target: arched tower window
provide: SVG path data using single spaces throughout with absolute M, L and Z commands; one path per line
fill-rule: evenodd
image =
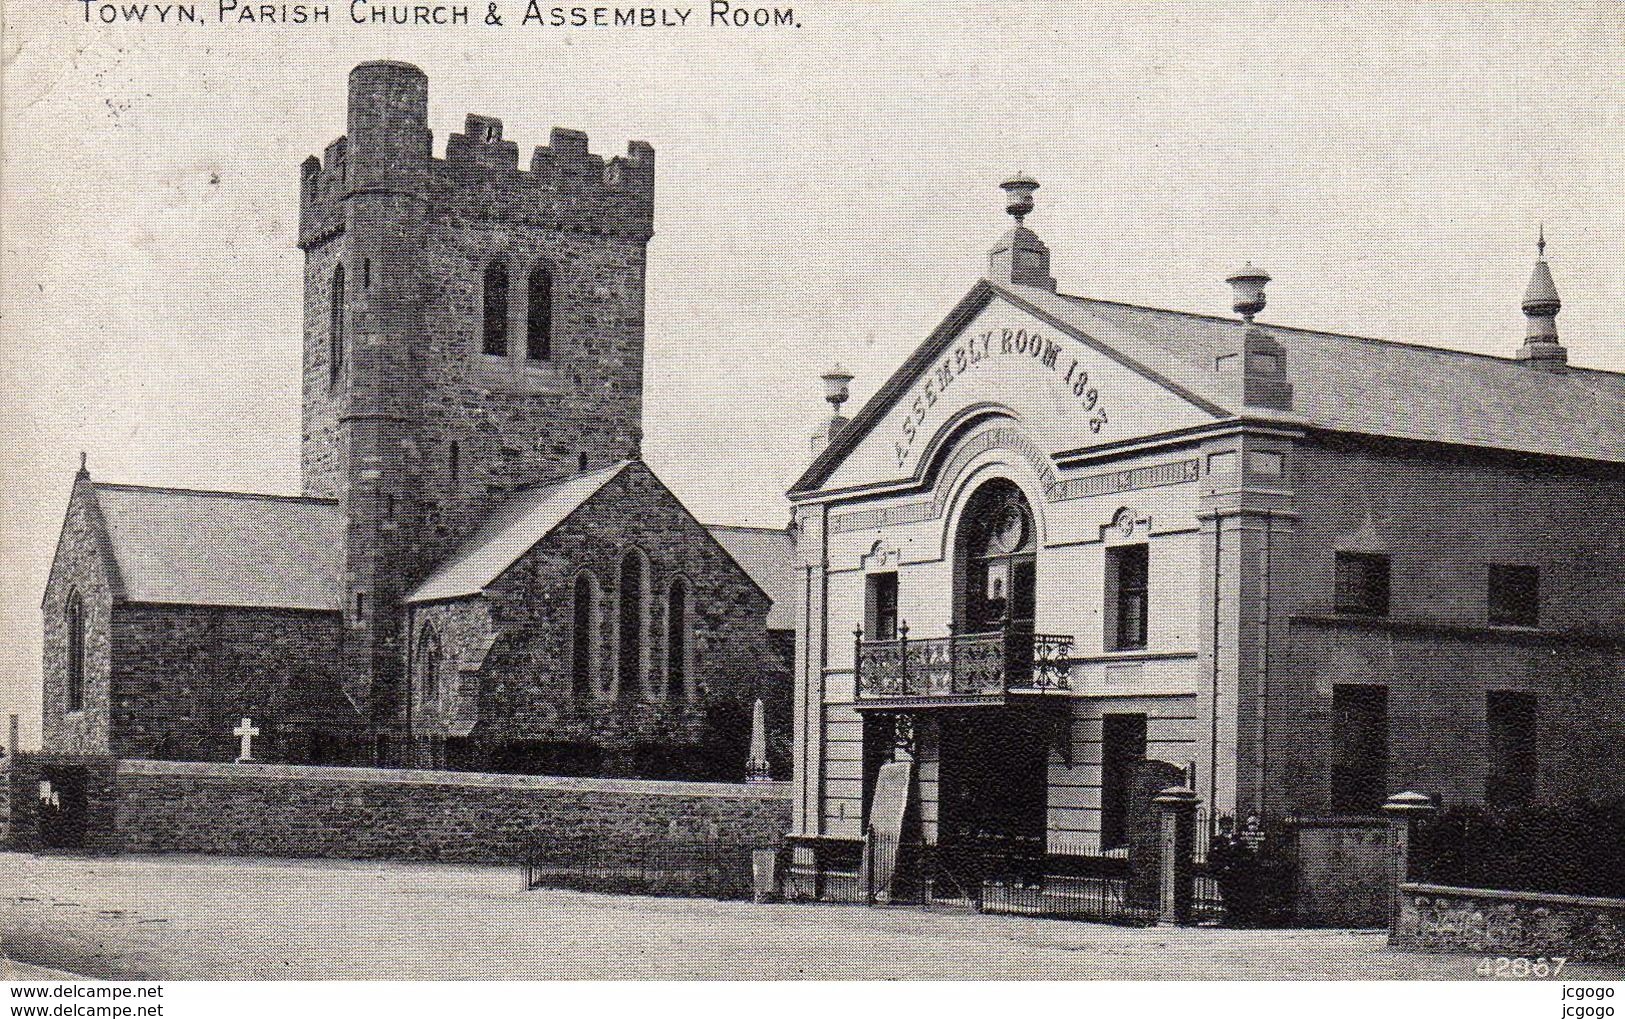
M 574 588 L 572 644 L 572 691 L 579 698 L 592 694 L 597 673 L 596 660 L 598 645 L 598 610 L 599 592 L 596 580 L 589 572 L 577 575 Z
M 530 274 L 528 286 L 526 358 L 535 361 L 545 361 L 551 358 L 551 331 L 552 319 L 551 278 L 546 268 L 538 265 Z
M 690 645 L 690 619 L 687 584 L 679 578 L 672 581 L 667 595 L 666 616 L 666 664 L 667 694 L 670 699 L 681 699 L 687 695 Z
M 439 693 L 439 682 L 442 663 L 442 653 L 439 638 L 432 627 L 425 627 L 419 638 L 418 655 L 419 688 L 425 700 L 437 697 Z
M 331 376 L 336 379 L 342 369 L 345 357 L 345 269 L 341 262 L 334 271 L 331 289 L 330 320 L 330 368 Z
M 81 710 L 84 704 L 85 640 L 86 636 L 83 603 L 78 592 L 74 591 L 69 594 L 65 609 L 65 622 L 67 634 L 67 674 L 66 709 L 71 712 Z
M 460 451 L 459 444 L 454 441 L 449 443 L 447 464 L 448 470 L 449 486 L 454 492 L 457 488 L 460 480 Z
M 506 356 L 508 352 L 508 295 L 509 281 L 506 267 L 501 261 L 492 261 L 486 268 L 484 279 L 483 320 L 483 350 L 486 355 Z
M 618 674 L 620 699 L 634 699 L 641 694 L 646 671 L 645 638 L 647 623 L 647 563 L 640 551 L 634 549 L 628 551 L 623 558 L 620 572 Z

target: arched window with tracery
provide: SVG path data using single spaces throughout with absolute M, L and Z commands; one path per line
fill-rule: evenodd
M 666 664 L 667 696 L 674 700 L 686 697 L 688 692 L 690 655 L 691 649 L 689 592 L 686 582 L 681 577 L 672 581 L 666 598 Z
M 639 550 L 631 549 L 623 557 L 620 570 L 618 666 L 619 697 L 624 700 L 634 699 L 642 695 L 647 666 L 646 652 L 648 572 L 647 561 Z
M 551 358 L 552 294 L 551 278 L 545 266 L 537 266 L 530 275 L 528 285 L 526 358 L 533 361 L 545 361 Z
M 344 267 L 341 262 L 335 269 L 331 286 L 330 305 L 330 372 L 332 377 L 336 379 L 343 367 L 345 356 L 345 272 Z
M 572 691 L 578 697 L 588 697 L 593 691 L 597 674 L 597 658 L 599 642 L 598 625 L 599 588 L 594 575 L 582 572 L 576 577 L 574 591 L 572 642 Z
M 86 626 L 83 603 L 78 591 L 71 591 L 67 600 L 64 615 L 67 637 L 67 660 L 66 711 L 80 711 L 84 705 L 85 654 Z
M 424 627 L 420 635 L 417 653 L 418 659 L 419 687 L 423 699 L 428 700 L 438 697 L 440 686 L 440 675 L 442 668 L 442 651 L 440 641 L 432 626 Z
M 488 355 L 505 357 L 508 352 L 508 299 L 509 279 L 506 266 L 501 261 L 492 261 L 485 269 L 483 295 L 483 352 Z

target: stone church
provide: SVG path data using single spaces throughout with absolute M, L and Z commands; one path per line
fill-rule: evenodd
M 410 64 L 364 63 L 350 73 L 347 133 L 301 166 L 299 245 L 305 254 L 301 495 L 296 497 L 113 485 L 78 472 L 44 599 L 44 737 L 47 750 L 180 759 L 231 760 L 240 750 L 232 731 L 244 717 L 260 730 L 252 756 L 272 762 L 351 763 L 563 774 L 722 779 L 744 777 L 754 701 L 765 701 L 771 758 L 782 759 L 789 729 L 790 543 L 787 531 L 701 525 L 640 458 L 647 244 L 653 231 L 654 150 L 639 141 L 611 160 L 590 153 L 582 133 L 557 128 L 523 170 L 499 119 L 471 115 L 437 158 L 427 122 L 427 76 Z
M 1125 852 L 1134 773 L 1160 760 L 1214 812 L 1281 818 L 1375 812 L 1387 795 L 1413 788 L 1447 803 L 1601 797 L 1625 791 L 1625 374 L 1573 365 L 1555 327 L 1561 304 L 1542 243 L 1522 304 L 1528 330 L 1498 357 L 1263 322 L 1267 273 L 1248 264 L 1230 276 L 1234 316 L 1179 312 L 1065 294 L 1050 271 L 1050 250 L 1026 223 L 1038 183 L 1019 177 L 1005 184 L 1015 224 L 992 249 L 986 273 L 851 420 L 839 415 L 850 374 L 825 376 L 837 414 L 820 433 L 812 462 L 791 491 L 806 600 L 797 621 L 794 833 L 800 865 L 854 866 L 885 769 L 889 824 L 910 816 L 926 844 L 1016 846 L 1074 858 Z M 892 763 L 908 766 L 906 814 L 899 795 Z

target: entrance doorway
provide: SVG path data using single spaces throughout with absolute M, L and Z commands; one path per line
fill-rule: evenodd
M 1045 718 L 1040 712 L 1013 705 L 944 712 L 941 716 L 939 751 L 939 842 L 948 846 L 989 846 L 1025 854 L 1042 853 L 1047 815 L 1048 754 Z M 1005 631 L 1005 670 L 1031 669 L 1031 636 L 1036 612 L 1036 528 L 1032 510 L 1020 488 L 1008 479 L 990 479 L 971 495 L 955 534 L 955 633 L 961 635 Z
M 76 850 L 85 847 L 88 805 L 86 793 L 87 777 L 85 769 L 77 766 L 43 767 L 40 772 L 37 824 L 40 841 L 44 848 Z
M 1011 707 L 945 712 L 941 714 L 939 776 L 939 845 L 986 848 L 1035 856 L 1043 852 L 1047 815 L 1047 773 L 1048 755 L 1045 719 L 1038 711 Z

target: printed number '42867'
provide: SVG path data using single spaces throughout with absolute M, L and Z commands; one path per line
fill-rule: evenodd
M 1476 965 L 1475 974 L 1480 977 L 1500 979 L 1555 978 L 1562 972 L 1567 957 L 1541 957 L 1533 959 L 1522 957 L 1485 957 Z

